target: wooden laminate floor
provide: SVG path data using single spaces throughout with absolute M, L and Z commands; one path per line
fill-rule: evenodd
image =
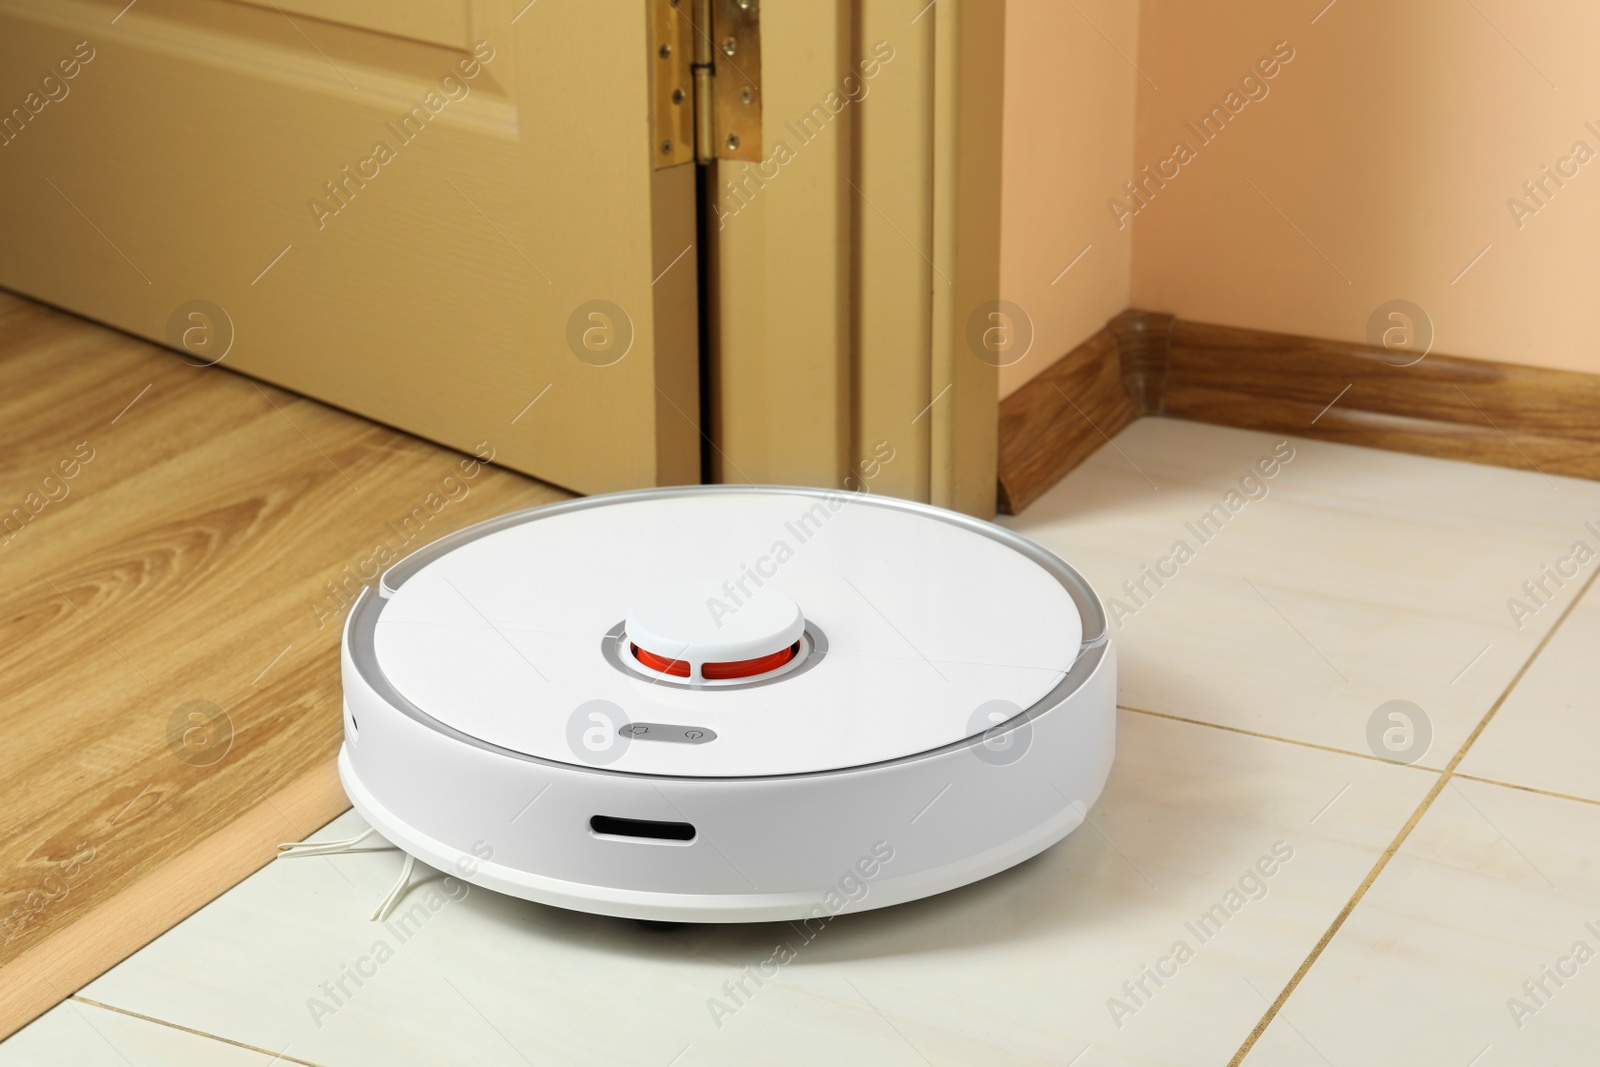
M 277 841 L 299 839 L 349 807 L 332 768 L 340 737 L 339 632 L 352 593 L 390 558 L 492 514 L 560 499 L 562 491 L 228 371 L 196 367 L 167 350 L 0 292 L 0 819 L 0 1034 L 9 1033 L 267 862 Z

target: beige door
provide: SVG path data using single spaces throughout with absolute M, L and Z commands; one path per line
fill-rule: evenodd
M 762 158 L 717 161 L 708 254 L 712 256 L 714 473 L 718 481 L 794 482 L 884 493 L 989 516 L 995 508 L 999 355 L 977 342 L 998 303 L 1000 132 L 1004 4 L 987 0 L 818 0 L 814 4 L 767 0 L 762 10 Z
M 0 285 L 187 351 L 194 363 L 220 363 L 465 450 L 487 442 L 500 462 L 581 492 L 700 480 L 694 166 L 654 167 L 649 22 L 640 3 L 534 0 L 0 0 Z

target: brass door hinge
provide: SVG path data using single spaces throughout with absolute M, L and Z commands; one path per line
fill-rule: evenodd
M 762 160 L 759 0 L 650 0 L 652 87 L 652 155 L 656 168 L 722 159 L 758 162 Z

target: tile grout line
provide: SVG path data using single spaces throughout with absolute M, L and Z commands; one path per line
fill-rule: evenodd
M 1418 763 L 1409 764 L 1364 753 L 1292 738 L 1244 729 L 1126 705 L 1118 704 L 1120 710 L 1244 735 L 1387 764 L 1438 774 L 1444 773 L 1441 769 Z M 1539 794 L 1569 801 L 1600 806 L 1600 799 L 1564 793 L 1456 771 L 1453 776 L 1486 784 Z
M 1117 704 L 1118 708 L 1131 712 L 1244 735 L 1387 764 L 1435 773 L 1442 773 L 1441 769 L 1418 763 L 1407 764 L 1401 761 L 1382 758 L 1374 755 L 1298 739 L 1256 731 L 1224 724 L 1214 723 L 1122 704 Z
M 1533 793 L 1553 798 L 1593 805 L 1600 806 L 1600 799 L 1590 798 L 1527 786 L 1474 775 L 1457 772 L 1452 776 L 1469 780 Z
M 1585 582 L 1457 751 L 1426 795 L 1353 893 L 1350 898 L 1228 1063 L 1227 1067 L 1239 1067 L 1311 968 L 1420 821 L 1455 773 L 1455 769 L 1570 615 L 1595 583 L 1600 571 L 1596 571 Z
M 69 999 L 78 1002 L 203 1038 L 273 1057 L 272 1063 L 280 1061 L 302 1065 L 306 1067 L 323 1067 L 316 1063 L 290 1056 L 283 1052 L 274 1053 L 270 1050 L 208 1032 L 200 1030 L 91 999 L 74 993 Z

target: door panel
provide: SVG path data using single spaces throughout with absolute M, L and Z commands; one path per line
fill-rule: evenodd
M 952 284 L 946 272 L 936 271 L 932 257 L 933 132 L 932 81 L 937 8 L 916 20 L 927 0 L 862 0 L 859 9 L 860 42 L 866 55 L 878 41 L 893 59 L 874 80 L 857 116 L 860 150 L 854 164 L 855 259 L 858 269 L 859 304 L 855 316 L 856 387 L 855 424 L 856 459 L 864 459 L 875 442 L 887 442 L 895 457 L 872 482 L 873 490 L 920 501 L 929 501 L 931 418 L 934 394 L 931 382 L 931 303 L 934 292 Z
M 699 480 L 696 295 L 693 253 L 665 269 L 693 238 L 693 169 L 652 170 L 646 21 L 642 5 L 500 2 L 378 4 L 375 0 L 297 0 L 277 10 L 232 0 L 141 0 L 131 8 L 82 0 L 0 1 L 0 121 L 0 191 L 7 205 L 7 237 L 0 245 L 0 285 L 213 359 L 232 330 L 223 364 L 466 450 L 488 441 L 499 462 L 583 492 Z M 58 65 L 82 49 L 70 80 Z
M 986 516 L 994 514 L 998 383 L 992 354 L 974 352 L 967 336 L 968 321 L 998 298 L 999 145 L 1004 5 L 973 0 L 852 0 L 767 0 L 762 9 L 763 162 L 718 162 L 713 228 L 715 480 L 790 482 L 883 492 Z
M 712 293 L 716 454 L 712 467 L 714 481 L 838 486 L 850 467 L 850 226 L 849 172 L 851 115 L 813 112 L 853 69 L 851 0 L 767 0 L 762 9 L 762 145 L 768 156 L 763 163 L 725 160 L 715 162 L 710 225 L 715 280 Z
M 464 50 L 470 49 L 475 42 L 471 36 L 471 12 L 468 0 L 275 0 L 238 0 L 243 2 L 284 12 Z
M 971 324 L 980 313 L 986 317 L 1000 299 L 1001 161 L 1005 43 L 1004 5 L 989 5 L 970 0 L 954 0 L 934 9 L 937 48 L 933 81 L 934 153 L 932 261 L 951 284 L 933 286 L 931 396 L 938 399 L 930 408 L 930 503 L 988 518 L 996 511 L 998 444 L 998 370 L 991 352 L 981 359 L 972 347 Z

